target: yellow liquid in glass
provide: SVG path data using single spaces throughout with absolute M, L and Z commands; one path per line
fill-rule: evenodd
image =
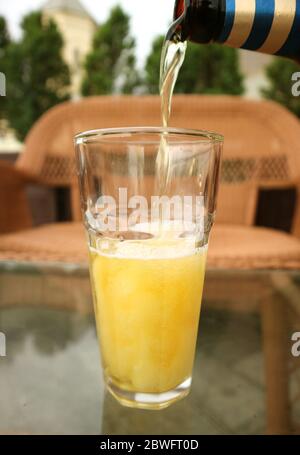
M 90 254 L 90 263 L 97 327 L 105 375 L 123 390 L 145 393 L 161 393 L 175 388 L 192 375 L 194 357 L 205 270 L 206 248 L 196 251 L 195 246 L 187 248 L 185 239 L 153 239 L 139 241 L 119 242 L 114 247 L 116 253 L 106 254 L 93 249 Z

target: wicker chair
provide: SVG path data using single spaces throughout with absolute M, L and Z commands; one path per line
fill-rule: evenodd
M 298 190 L 300 169 L 300 125 L 296 118 L 286 110 L 275 103 L 248 101 L 235 97 L 176 96 L 174 100 L 172 126 L 208 129 L 223 133 L 226 137 L 217 222 L 213 232 L 209 256 L 209 266 L 216 268 L 298 268 L 300 264 L 300 242 L 295 238 L 300 236 L 300 212 L 298 203 L 293 224 L 293 236 L 274 230 L 253 227 L 259 188 L 277 188 L 294 185 Z M 78 132 L 99 127 L 154 125 L 160 124 L 160 101 L 158 97 L 125 97 L 95 97 L 62 104 L 50 110 L 36 123 L 28 135 L 25 150 L 14 166 L 0 164 L 0 194 L 2 206 L 0 213 L 0 232 L 4 234 L 0 238 L 0 260 L 86 262 L 86 253 L 82 230 L 77 183 L 75 176 L 73 137 Z M 79 223 L 54 224 L 30 229 L 32 223 L 26 199 L 25 188 L 30 181 L 53 187 L 70 187 L 73 220 Z
M 298 269 L 300 265 L 300 204 L 296 204 L 293 222 L 292 235 L 270 229 L 254 227 L 259 189 L 294 187 L 298 193 L 300 178 L 300 125 L 297 119 L 285 109 L 274 103 L 249 101 L 233 97 L 178 96 L 174 100 L 172 126 L 214 130 L 224 134 L 226 138 L 219 198 L 217 222 L 213 230 L 208 261 L 212 269 Z M 86 263 L 87 257 L 80 212 L 78 192 L 75 176 L 73 136 L 80 131 L 102 127 L 160 125 L 160 101 L 158 97 L 94 97 L 75 103 L 65 103 L 50 110 L 36 123 L 27 137 L 25 151 L 14 167 L 0 164 L 0 198 L 1 202 L 0 221 L 0 260 Z M 205 294 L 208 303 L 227 302 L 236 311 L 260 311 L 262 318 L 267 386 L 268 433 L 291 432 L 290 424 L 288 382 L 281 379 L 287 377 L 286 354 L 276 333 L 284 333 L 285 325 L 282 315 L 282 304 L 274 296 L 274 283 L 266 284 L 256 276 L 243 278 L 242 270 L 237 284 L 237 275 L 227 276 L 215 270 L 216 280 L 207 281 Z M 41 183 L 52 187 L 63 186 L 71 188 L 71 195 L 73 222 L 33 227 L 26 201 L 25 187 L 28 182 Z M 244 302 L 256 295 L 260 297 L 255 308 L 245 308 L 240 299 L 241 294 Z M 232 294 L 232 285 L 236 291 L 236 298 Z

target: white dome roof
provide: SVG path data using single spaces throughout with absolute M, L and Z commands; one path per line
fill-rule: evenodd
M 79 0 L 48 0 L 43 7 L 43 10 L 63 10 L 75 13 L 79 15 L 91 18 L 90 14 L 88 12 Z

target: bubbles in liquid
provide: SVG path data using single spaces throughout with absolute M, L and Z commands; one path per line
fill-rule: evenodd
M 142 260 L 175 258 L 193 255 L 203 251 L 203 247 L 206 247 L 203 236 L 199 235 L 196 230 L 196 224 L 190 223 L 185 223 L 174 220 L 163 223 L 158 222 L 150 223 L 141 223 L 134 226 L 131 231 L 110 233 L 97 234 L 91 231 L 89 233 L 89 247 L 92 252 L 100 255 L 118 258 L 133 258 Z
M 122 232 L 108 233 L 107 237 L 112 239 L 116 239 L 122 242 L 122 241 L 131 240 L 146 240 L 150 239 L 154 237 L 151 233 L 146 232 L 130 231 Z

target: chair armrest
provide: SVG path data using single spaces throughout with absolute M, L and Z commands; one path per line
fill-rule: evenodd
M 32 217 L 30 208 L 27 200 L 26 189 L 26 184 L 35 183 L 35 178 L 19 170 L 13 165 L 4 161 L 0 161 L 0 229 L 0 233 L 6 233 L 26 229 L 32 227 Z
M 26 185 L 32 183 L 38 183 L 38 179 L 31 175 L 23 171 L 18 169 L 17 167 L 10 163 L 0 159 L 0 185 L 1 187 L 21 185 Z

